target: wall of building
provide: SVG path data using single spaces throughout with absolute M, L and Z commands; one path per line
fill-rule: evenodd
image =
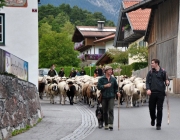
M 109 49 L 113 49 L 114 48 L 113 44 L 114 40 L 113 40 L 106 42 L 105 48 L 107 52 Z
M 173 78 L 180 78 L 180 69 L 179 64 L 180 66 L 179 59 L 180 59 L 179 54 L 179 39 L 178 41 L 179 33 L 178 31 L 179 27 L 179 0 L 175 0 L 171 1 L 172 0 L 168 0 L 161 3 L 163 4 L 158 5 L 156 9 L 153 9 L 153 14 L 152 18 L 150 22 L 148 37 L 148 42 L 149 46 L 148 47 L 148 51 L 149 55 L 148 62 L 150 65 L 152 58 L 156 58 L 160 60 L 160 65 L 167 71 L 169 76 Z M 149 68 L 150 70 L 150 66 L 149 64 Z
M 29 75 L 28 77 L 29 81 L 37 86 L 38 84 L 38 57 L 38 13 L 37 8 L 38 10 L 38 5 L 37 0 L 27 0 L 27 7 L 5 7 L 0 10 L 0 13 L 4 13 L 5 15 L 5 46 L 0 46 L 1 49 L 5 50 L 22 59 L 28 62 L 29 66 L 28 73 L 29 71 Z

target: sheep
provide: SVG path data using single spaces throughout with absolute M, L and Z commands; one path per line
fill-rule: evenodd
M 58 87 L 60 95 L 60 104 L 65 104 L 65 100 L 67 95 L 66 92 L 68 89 L 69 88 L 67 83 L 65 82 L 67 81 L 62 81 L 58 83 Z
M 137 83 L 136 86 L 136 88 L 140 90 L 141 98 L 142 102 L 141 100 L 142 104 L 143 107 L 143 103 L 146 102 L 147 95 L 146 90 L 146 84 L 144 83 Z
M 74 85 L 76 90 L 75 93 L 73 101 L 75 103 L 77 103 L 77 99 L 78 97 L 80 101 L 81 97 L 81 88 L 78 84 L 74 83 L 72 84 Z M 65 88 L 66 93 L 69 89 L 69 86 L 66 85 Z
M 141 97 L 140 90 L 136 88 L 134 88 L 133 99 L 132 98 L 133 104 L 133 106 L 136 106 L 136 101 L 138 105 L 137 105 L 139 108 L 139 103 L 141 99 Z
M 51 84 L 46 84 L 45 86 L 45 90 L 48 96 L 49 94 L 50 97 L 50 103 L 54 104 L 54 96 L 57 96 L 59 92 L 58 88 L 56 83 L 49 83 Z
M 92 107 L 94 107 L 94 102 L 97 98 L 96 92 L 97 88 L 96 85 L 92 84 L 89 84 L 86 91 L 87 97 L 89 102 L 89 106 Z
M 40 99 L 43 99 L 43 95 L 45 90 L 45 84 L 47 84 L 47 81 L 45 76 L 43 77 L 38 77 L 38 90 Z
M 123 90 L 125 94 L 126 102 L 126 107 L 130 107 L 128 105 L 129 99 L 130 97 L 131 108 L 133 106 L 132 103 L 132 99 L 135 86 L 132 82 L 131 84 L 128 84 L 124 85 Z

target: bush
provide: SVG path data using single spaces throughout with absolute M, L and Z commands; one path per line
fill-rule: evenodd
M 63 68 L 64 68 L 65 76 L 68 77 L 69 77 L 70 73 L 72 69 L 73 68 L 76 70 L 77 69 L 80 73 L 81 69 L 82 68 L 73 67 L 56 67 L 56 70 L 59 74 L 60 69 Z M 86 75 L 93 76 L 94 75 L 94 71 L 96 67 L 95 66 L 89 67 L 91 66 L 87 67 L 84 67 L 84 69 L 86 73 Z
M 116 64 L 114 63 L 108 65 L 110 65 L 114 68 L 112 69 L 118 69 L 120 65 L 121 71 L 121 73 L 120 74 L 123 75 L 131 76 L 132 74 L 133 69 L 134 71 L 144 68 L 148 66 L 148 63 L 146 62 L 134 62 L 136 63 L 132 63 L 131 65 L 121 65 L 117 63 Z M 115 76 L 119 75 L 119 73 L 120 72 L 115 72 L 114 74 Z
M 130 64 L 132 65 L 124 65 L 116 63 L 107 64 L 110 65 L 114 70 L 119 68 L 119 65 L 121 69 L 121 73 L 120 74 L 123 75 L 131 76 L 132 74 L 133 69 L 134 71 L 144 68 L 148 66 L 148 63 L 146 62 L 136 62 L 134 63 Z M 85 72 L 86 70 L 86 75 L 92 76 L 94 75 L 94 71 L 96 68 L 96 66 L 91 66 L 93 67 L 87 66 L 85 67 L 84 68 Z M 76 70 L 77 69 L 80 73 L 81 69 L 81 68 L 74 67 L 63 67 L 64 68 L 65 76 L 68 77 L 69 77 L 69 75 L 72 69 L 73 68 Z M 56 66 L 56 70 L 59 74 L 59 72 L 62 67 L 57 67 Z M 118 74 L 119 76 L 119 72 L 114 72 L 114 74 L 116 77 Z
M 132 65 L 132 69 L 135 71 L 146 67 L 148 66 L 148 62 L 137 62 L 130 64 Z

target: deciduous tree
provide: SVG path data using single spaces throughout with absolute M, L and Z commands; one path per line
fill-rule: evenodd
M 129 57 L 140 62 L 148 62 L 148 48 L 143 46 L 138 46 L 137 43 L 133 43 L 128 49 L 129 55 Z

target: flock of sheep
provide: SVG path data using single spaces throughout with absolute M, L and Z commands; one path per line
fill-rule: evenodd
M 97 84 L 100 77 L 96 77 L 96 78 L 86 75 L 82 76 L 77 76 L 72 78 L 62 77 L 57 76 L 53 77 L 46 76 L 38 78 L 39 85 L 38 90 L 39 88 L 39 94 L 42 99 L 45 93 L 46 97 L 50 97 L 50 103 L 54 104 L 54 97 L 59 96 L 60 101 L 59 102 L 59 103 L 64 105 L 66 103 L 67 91 L 69 90 L 68 81 L 72 81 L 76 89 L 76 92 L 74 98 L 74 103 L 77 103 L 78 101 L 86 103 L 91 107 L 94 107 L 98 97 L 100 96 L 100 90 L 97 89 Z M 126 101 L 126 107 L 129 107 L 129 101 L 131 107 L 135 106 L 139 106 L 139 103 L 143 104 L 146 100 L 148 98 L 146 92 L 146 88 L 145 79 L 138 77 L 133 76 L 128 78 L 129 77 L 124 76 L 120 75 L 122 76 L 115 76 L 116 79 L 119 86 L 119 90 L 122 96 L 122 100 Z

